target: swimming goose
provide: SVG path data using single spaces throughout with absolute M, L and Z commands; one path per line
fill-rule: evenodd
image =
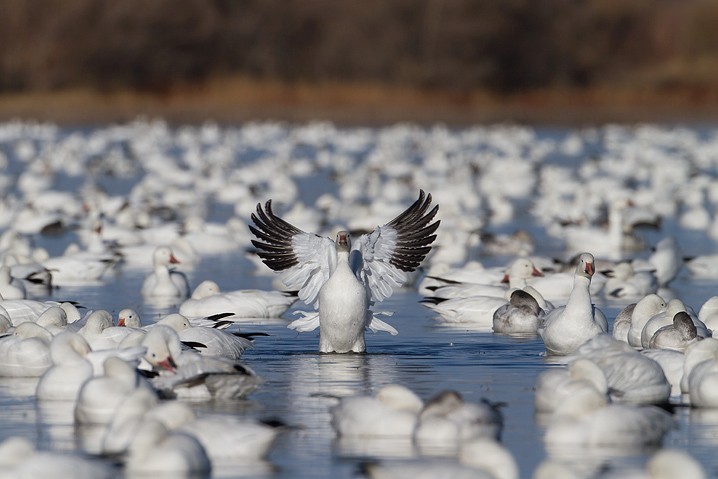
M 17 326 L 12 334 L 0 339 L 0 377 L 39 377 L 53 365 L 50 356 L 50 345 L 52 341 L 52 334 L 46 329 L 32 322 L 26 322 Z
M 80 389 L 74 411 L 75 420 L 79 424 L 96 424 L 109 425 L 122 402 L 135 390 L 139 388 L 146 389 L 154 393 L 154 390 L 147 380 L 140 376 L 134 366 L 116 356 L 110 356 L 104 362 L 104 375 L 94 377 L 85 382 Z
M 297 298 L 295 293 L 279 291 L 266 291 L 251 289 L 222 292 L 216 282 L 209 280 L 205 280 L 196 287 L 190 298 L 186 300 L 180 305 L 179 313 L 189 318 L 198 317 L 204 317 L 222 313 L 234 313 L 229 317 L 244 318 L 270 318 L 278 317 L 282 314 L 295 302 Z
M 79 479 L 109 479 L 117 477 L 117 470 L 109 464 L 98 459 L 91 459 L 79 454 L 51 451 L 39 451 L 28 439 L 17 436 L 12 436 L 0 443 L 0 467 L 3 477 L 13 478 L 28 477 L 71 477 Z
M 162 393 L 170 397 L 209 398 L 221 398 L 228 399 L 244 397 L 259 386 L 261 379 L 250 369 L 242 364 L 219 357 L 203 356 L 192 350 L 183 350 L 179 337 L 175 330 L 165 325 L 157 325 L 148 331 L 141 343 L 146 349 L 144 358 L 159 375 L 150 381 Z
M 251 241 L 266 265 L 276 271 L 285 271 L 284 283 L 291 289 L 298 289 L 300 299 L 318 309 L 318 313 L 306 314 L 304 318 L 295 321 L 288 326 L 301 332 L 320 328 L 320 352 L 362 352 L 366 351 L 364 329 L 383 330 L 397 335 L 396 330 L 377 318 L 370 309 L 373 304 L 390 296 L 393 289 L 408 281 L 407 273 L 415 270 L 430 251 L 440 221 L 430 223 L 438 211 L 438 205 L 429 211 L 431 197 L 422 190 L 417 200 L 406 210 L 390 222 L 359 238 L 352 248 L 348 231 L 340 231 L 334 242 L 329 238 L 307 233 L 276 216 L 271 210 L 271 200 L 267 201 L 263 210 L 260 203 L 251 218 L 256 227 L 249 225 L 250 230 L 259 240 Z
M 508 288 L 497 283 L 493 284 L 454 282 L 441 286 L 432 286 L 427 289 L 433 290 L 431 296 L 436 297 L 449 299 L 450 298 L 474 296 L 480 295 L 485 296 L 508 297 L 511 291 L 518 288 L 526 288 L 528 279 L 535 276 L 543 276 L 543 273 L 537 269 L 532 261 L 528 258 L 518 258 L 508 267 L 501 283 L 508 283 Z
M 199 441 L 193 436 L 187 433 L 170 431 L 157 420 L 149 420 L 142 422 L 129 446 L 126 468 L 130 475 L 148 476 L 159 475 L 166 475 L 166 477 L 207 477 L 211 469 L 211 463 L 206 451 Z
M 178 333 L 180 341 L 187 343 L 195 343 L 199 345 L 195 348 L 201 355 L 222 357 L 231 360 L 238 360 L 246 349 L 253 347 L 253 341 L 242 336 L 222 329 L 204 326 L 193 326 L 190 320 L 181 314 L 177 313 L 173 313 L 166 316 L 157 322 L 158 325 L 165 325 L 170 327 Z
M 555 309 L 547 313 L 544 319 L 543 327 L 538 330 L 543 340 L 548 353 L 562 355 L 571 353 L 588 340 L 597 335 L 608 331 L 607 321 L 603 313 L 592 304 L 589 288 L 594 271 L 594 257 L 589 253 L 582 253 L 574 275 L 574 285 L 566 305 Z
M 447 390 L 439 393 L 428 401 L 420 413 L 414 434 L 414 440 L 423 452 L 456 452 L 463 441 L 484 438 L 499 440 L 503 426 L 503 417 L 498 406 L 484 399 L 477 403 L 466 402 L 458 392 L 451 390 Z
M 179 263 L 172 251 L 168 246 L 160 246 L 155 249 L 153 256 L 153 272 L 145 278 L 142 287 L 141 292 L 144 297 L 179 298 L 185 298 L 189 296 L 189 284 L 187 278 L 183 273 L 170 269 L 170 265 Z
M 375 396 L 358 395 L 341 398 L 339 404 L 330 409 L 332 426 L 339 436 L 348 437 L 393 437 L 410 438 L 415 430 L 419 413 L 423 407 L 423 402 L 414 392 L 403 386 L 396 384 L 390 384 L 382 387 L 378 390 Z
M 143 420 L 157 420 L 172 431 L 186 432 L 197 438 L 205 449 L 213 463 L 229 460 L 256 460 L 266 456 L 279 431 L 277 427 L 248 419 L 231 416 L 204 416 L 199 419 L 186 403 L 179 401 L 166 401 L 150 409 L 144 416 Z
M 543 315 L 543 311 L 534 297 L 520 288 L 512 292 L 508 303 L 495 311 L 493 317 L 493 330 L 495 333 L 508 334 L 536 334 L 539 322 L 539 318 Z
M 668 381 L 661 366 L 654 360 L 640 353 L 625 343 L 614 339 L 609 334 L 600 334 L 595 336 L 581 346 L 573 353 L 566 358 L 569 362 L 577 358 L 584 358 L 592 361 L 601 368 L 606 378 L 609 389 L 610 398 L 615 402 L 641 404 L 666 404 L 671 393 L 671 385 Z

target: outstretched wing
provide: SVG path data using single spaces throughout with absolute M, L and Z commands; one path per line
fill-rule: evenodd
M 261 204 L 257 205 L 256 214 L 252 214 L 251 218 L 255 226 L 249 225 L 249 229 L 259 240 L 252 240 L 252 244 L 258 249 L 258 255 L 268 267 L 275 271 L 284 272 L 283 282 L 288 288 L 299 291 L 298 297 L 304 302 L 318 308 L 319 291 L 336 267 L 336 250 L 334 241 L 327 237 L 305 232 L 280 218 L 273 213 L 270 199 L 262 210 Z
M 406 210 L 390 222 L 361 237 L 354 245 L 350 260 L 355 272 L 370 288 L 372 301 L 381 301 L 391 295 L 394 287 L 400 286 L 407 281 L 407 273 L 415 270 L 430 251 L 432 242 L 437 238 L 434 233 L 441 221 L 431 222 L 439 210 L 437 205 L 429 211 L 432 196 L 420 190 L 419 198 Z

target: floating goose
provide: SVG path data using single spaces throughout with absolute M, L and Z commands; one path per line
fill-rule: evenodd
M 259 204 L 256 213 L 251 216 L 256 228 L 250 225 L 250 230 L 259 240 L 251 241 L 259 250 L 258 254 L 267 266 L 276 271 L 285 271 L 284 283 L 291 289 L 299 289 L 299 298 L 318 309 L 318 313 L 310 313 L 288 326 L 299 331 L 310 331 L 320 327 L 320 352 L 362 352 L 366 351 L 364 329 L 382 330 L 397 334 L 395 329 L 374 316 L 369 307 L 375 302 L 383 300 L 392 294 L 392 290 L 407 281 L 407 273 L 416 269 L 430 250 L 440 221 L 430 223 L 438 211 L 438 205 L 429 211 L 431 197 L 422 190 L 417 200 L 406 210 L 390 222 L 359 238 L 353 248 L 348 231 L 339 231 L 336 242 L 328 238 L 305 232 L 276 216 L 271 210 L 271 200 L 267 201 L 264 211 Z
M 295 293 L 279 291 L 265 291 L 253 289 L 238 290 L 226 292 L 221 292 L 217 283 L 210 280 L 205 280 L 196 287 L 190 298 L 186 300 L 180 305 L 179 313 L 190 318 L 210 316 L 221 313 L 231 312 L 234 318 L 271 318 L 278 317 L 285 312 L 297 299 Z
M 547 351 L 551 354 L 567 354 L 574 351 L 586 341 L 597 335 L 608 331 L 607 320 L 601 311 L 592 304 L 590 290 L 591 279 L 594 273 L 594 257 L 589 253 L 582 253 L 574 275 L 574 286 L 566 305 L 552 310 L 545 316 L 543 328 L 539 328 L 539 333 L 543 339 Z

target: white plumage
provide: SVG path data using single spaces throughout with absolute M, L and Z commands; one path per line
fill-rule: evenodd
M 431 222 L 438 210 L 438 205 L 429 211 L 432 196 L 420 191 L 419 198 L 406 210 L 390 222 L 359 238 L 352 248 L 348 231 L 339 231 L 336 242 L 328 238 L 305 232 L 276 216 L 271 210 L 271 200 L 266 203 L 264 211 L 258 204 L 256 214 L 251 215 L 256 228 L 250 225 L 250 230 L 259 240 L 252 241 L 266 265 L 276 271 L 285 271 L 284 283 L 288 288 L 299 290 L 299 299 L 319 310 L 317 314 L 308 314 L 289 326 L 304 332 L 320 326 L 320 352 L 362 352 L 366 351 L 364 329 L 383 330 L 396 334 L 396 330 L 374 316 L 369 306 L 392 295 L 393 289 L 408 281 L 407 272 L 413 271 L 430 251 L 440 221 Z

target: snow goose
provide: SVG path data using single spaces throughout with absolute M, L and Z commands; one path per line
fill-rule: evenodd
M 502 280 L 502 283 L 508 283 L 508 288 L 495 284 L 467 283 L 459 283 L 455 282 L 441 286 L 428 287 L 432 292 L 430 296 L 449 299 L 458 297 L 479 296 L 483 296 L 508 297 L 512 290 L 527 287 L 527 279 L 536 276 L 543 276 L 543 273 L 537 269 L 532 261 L 528 258 L 518 258 L 511 263 Z
M 186 277 L 183 273 L 170 269 L 170 265 L 180 263 L 173 254 L 171 249 L 166 246 L 161 246 L 156 248 L 153 256 L 153 272 L 145 278 L 142 287 L 141 292 L 144 297 L 185 298 L 189 296 L 189 284 Z
M 43 312 L 37 319 L 36 324 L 46 328 L 51 334 L 56 335 L 65 330 L 68 323 L 66 310 L 59 306 L 52 306 Z
M 607 321 L 603 313 L 592 304 L 589 288 L 594 271 L 594 257 L 589 253 L 584 253 L 580 255 L 574 278 L 574 286 L 565 306 L 557 308 L 547 313 L 544 318 L 543 325 L 538 331 L 544 342 L 548 354 L 566 355 L 574 351 L 582 344 L 594 336 L 608 331 Z
M 657 330 L 652 336 L 649 342 L 649 348 L 668 349 L 683 352 L 688 345 L 699 340 L 697 329 L 690 316 L 684 311 L 679 311 L 673 318 L 673 324 L 664 326 Z
M 192 435 L 182 432 L 171 432 L 157 420 L 148 420 L 142 422 L 132 440 L 128 449 L 128 456 L 125 468 L 130 475 L 172 475 L 172 477 L 203 477 L 209 474 L 211 467 L 210 459 L 199 441 Z
M 620 262 L 614 266 L 611 270 L 603 270 L 602 273 L 608 277 L 603 289 L 604 296 L 608 298 L 635 298 L 639 299 L 649 294 L 656 293 L 658 289 L 658 285 L 656 277 L 652 271 L 635 271 L 632 265 L 628 262 Z
M 198 419 L 186 403 L 178 401 L 167 401 L 151 409 L 145 414 L 144 419 L 158 420 L 170 430 L 188 433 L 197 438 L 206 450 L 213 465 L 230 460 L 243 460 L 248 461 L 261 459 L 266 456 L 280 429 L 275 427 L 255 421 L 233 417 L 205 416 Z
M 237 362 L 218 357 L 203 356 L 193 350 L 182 350 L 182 345 L 176 331 L 165 325 L 155 325 L 145 336 L 141 343 L 146 349 L 144 360 L 159 374 L 151 380 L 152 384 L 165 395 L 170 396 L 205 399 L 214 398 L 241 398 L 255 390 L 262 381 L 251 369 Z
M 569 447 L 602 447 L 641 448 L 659 446 L 668 432 L 676 427 L 675 419 L 667 412 L 655 406 L 640 406 L 629 404 L 609 404 L 597 402 L 586 403 L 580 396 L 568 396 L 560 408 L 556 410 L 546 430 L 544 438 L 548 451 Z M 578 400 L 582 403 L 580 407 L 573 407 Z
M 429 211 L 432 196 L 420 191 L 419 198 L 406 210 L 390 222 L 359 238 L 352 249 L 348 231 L 339 231 L 336 241 L 300 230 L 275 215 L 271 208 L 271 200 L 267 201 L 264 211 L 260 205 L 251 217 L 256 227 L 250 225 L 250 230 L 259 240 L 252 241 L 266 265 L 276 271 L 285 271 L 284 283 L 291 289 L 298 289 L 301 300 L 318 308 L 318 313 L 313 313 L 291 323 L 289 327 L 303 332 L 320 327 L 320 352 L 362 352 L 366 351 L 364 329 L 383 330 L 396 334 L 396 330 L 377 318 L 370 309 L 370 305 L 391 295 L 393 288 L 407 282 L 407 273 L 415 270 L 430 251 L 440 221 L 430 223 L 438 211 L 438 205 Z
M 706 326 L 709 330 L 714 331 L 718 330 L 718 296 L 712 296 L 705 301 L 699 310 L 698 317 Z
M 527 280 L 528 285 L 532 287 L 540 293 L 542 297 L 551 302 L 563 302 L 567 300 L 573 290 L 575 281 L 575 268 L 580 265 L 580 255 L 576 265 L 570 270 L 559 271 L 545 274 L 540 277 L 533 277 Z M 596 296 L 601 293 L 604 287 L 607 277 L 596 271 L 595 262 L 592 270 L 594 271 L 589 286 L 589 290 L 592 296 Z
M 500 439 L 503 423 L 503 418 L 498 405 L 491 404 L 487 399 L 477 403 L 465 402 L 458 392 L 449 390 L 441 392 L 427 401 L 420 413 L 413 438 L 423 453 L 455 453 L 462 442 L 482 438 Z
M 0 268 L 0 297 L 10 300 L 13 299 L 25 299 L 27 295 L 24 285 L 19 280 L 15 280 L 12 276 L 10 267 L 4 264 Z
M 707 475 L 700 463 L 687 452 L 683 450 L 668 448 L 663 447 L 654 453 L 645 464 L 644 470 L 640 471 L 634 476 L 628 471 L 618 471 L 614 474 L 601 475 L 601 479 L 619 479 L 623 478 L 644 479 L 671 479 L 679 477 L 683 479 L 707 479 Z
M 714 408 L 718 407 L 718 352 L 714 352 L 713 356 L 697 364 L 692 368 L 688 377 L 688 393 L 691 407 Z
M 70 477 L 80 479 L 111 479 L 117 477 L 117 472 L 114 467 L 99 460 L 86 458 L 78 454 L 63 453 L 48 451 L 38 451 L 32 443 L 24 438 L 12 436 L 0 443 L 0 465 L 3 477 L 11 477 L 16 478 L 25 477 L 29 478 L 38 477 Z
M 11 335 L 0 338 L 0 377 L 40 377 L 53 365 L 50 356 L 50 345 L 52 341 L 52 334 L 43 327 L 31 322 L 26 322 L 17 326 Z
M 629 331 L 631 324 L 631 317 L 638 303 L 631 303 L 622 309 L 615 318 L 613 325 L 612 336 L 616 339 L 627 343 L 628 330 Z
M 667 237 L 660 240 L 654 248 L 654 251 L 648 259 L 648 261 L 654 268 L 659 287 L 666 287 L 676 277 L 683 266 L 684 262 L 677 240 L 673 237 Z
M 439 315 L 441 320 L 448 323 L 454 323 L 471 324 L 480 329 L 489 331 L 493 326 L 493 318 L 496 311 L 503 306 L 507 304 L 507 300 L 503 297 L 485 296 L 477 296 L 461 297 L 446 299 L 429 297 L 421 300 L 421 303 Z
M 297 299 L 296 293 L 277 291 L 265 291 L 253 289 L 222 292 L 216 282 L 209 280 L 205 280 L 196 287 L 190 298 L 186 300 L 180 305 L 179 313 L 190 318 L 197 317 L 204 317 L 222 313 L 234 313 L 229 317 L 244 318 L 272 318 L 281 316 Z
M 640 352 L 645 356 L 657 362 L 661 367 L 667 380 L 671 386 L 670 398 L 680 399 L 681 393 L 681 382 L 684 368 L 685 356 L 683 352 L 669 349 L 646 349 Z
M 124 327 L 117 327 L 113 326 L 113 319 L 110 313 L 105 310 L 96 310 L 89 314 L 86 319 L 85 324 L 77 332 L 85 338 L 90 345 L 93 351 L 97 351 L 109 349 L 116 349 L 125 337 L 132 333 L 132 329 Z
M 118 262 L 119 258 L 113 254 L 99 253 L 95 253 L 81 250 L 76 244 L 71 244 L 66 249 L 64 253 L 60 256 L 52 257 L 42 262 L 42 265 L 51 273 L 53 285 L 93 284 L 101 281 L 102 276 Z
M 91 350 L 90 346 L 82 336 L 73 332 L 66 331 L 55 336 L 50 346 L 50 355 L 54 364 L 41 377 L 36 390 L 38 400 L 57 400 L 74 401 L 83 383 L 93 376 L 93 366 L 85 357 Z
M 668 381 L 661 367 L 657 362 L 638 352 L 628 345 L 611 337 L 607 334 L 599 334 L 582 345 L 571 355 L 567 357 L 568 362 L 578 358 L 585 358 L 590 360 L 600 367 L 604 374 L 608 383 L 610 398 L 615 402 L 639 404 L 652 404 L 663 405 L 667 402 L 671 392 L 671 385 Z
M 391 437 L 410 438 L 415 430 L 419 413 L 423 407 L 423 402 L 414 392 L 403 386 L 396 384 L 392 384 L 381 387 L 375 396 L 359 395 L 341 398 L 338 405 L 334 406 L 330 409 L 332 426 L 337 434 L 344 437 Z
M 643 247 L 643 242 L 634 234 L 632 226 L 625 223 L 624 218 L 624 212 L 633 204 L 626 198 L 621 198 L 611 202 L 608 213 L 608 228 L 577 226 L 568 226 L 563 229 L 563 233 L 566 243 L 566 248 L 569 253 L 578 253 L 587 249 L 593 250 L 600 258 L 617 259 L 627 252 L 640 251 Z
M 191 245 L 192 249 L 201 255 L 205 255 L 226 253 L 236 251 L 240 245 L 225 225 L 216 223 L 208 223 L 198 216 L 194 215 L 187 218 L 184 223 L 185 234 L 181 237 Z
M 680 382 L 681 393 L 685 394 L 689 394 L 689 379 L 694 368 L 699 364 L 714 357 L 716 351 L 718 351 L 718 340 L 713 338 L 708 338 L 689 345 L 684 352 L 683 373 Z
M 141 328 L 141 322 L 139 314 L 134 310 L 130 308 L 126 308 L 121 310 L 118 314 L 118 327 L 137 328 Z
M 553 368 L 543 372 L 538 376 L 535 387 L 535 405 L 537 413 L 551 413 L 562 405 L 565 398 L 574 395 L 584 395 L 588 401 L 608 395 L 608 383 L 602 369 L 594 362 L 585 358 L 579 358 L 570 362 L 566 368 Z
M 238 360 L 247 348 L 252 348 L 253 344 L 252 340 L 242 337 L 240 332 L 236 334 L 222 329 L 218 329 L 204 326 L 192 326 L 190 320 L 177 312 L 166 316 L 156 323 L 159 325 L 165 325 L 170 327 L 178 333 L 180 341 L 191 344 L 196 344 L 195 349 L 202 355 L 222 357 L 231 360 Z
M 83 384 L 79 391 L 74 411 L 75 420 L 79 424 L 95 424 L 108 425 L 122 402 L 137 388 L 143 388 L 153 392 L 155 391 L 147 381 L 139 375 L 135 367 L 116 356 L 110 356 L 103 362 L 104 375 L 92 377 Z
M 10 300 L 0 300 L 0 305 L 7 314 L 12 323 L 16 326 L 23 322 L 30 321 L 35 322 L 43 312 L 53 306 L 59 305 L 58 303 L 50 301 L 39 301 L 26 299 Z
M 653 336 L 657 331 L 665 326 L 670 326 L 674 324 L 675 316 L 681 312 L 685 312 L 693 324 L 696 330 L 696 334 L 702 338 L 709 337 L 711 333 L 706 327 L 684 303 L 679 298 L 674 298 L 668 302 L 665 310 L 657 313 L 647 321 L 641 332 L 641 338 L 640 347 L 646 348 L 650 348 L 650 342 Z
M 539 322 L 543 312 L 535 298 L 530 294 L 518 288 L 512 292 L 508 303 L 498 308 L 493 315 L 493 332 L 503 334 L 536 334 Z
M 631 315 L 630 324 L 625 340 L 632 346 L 641 348 L 641 334 L 647 322 L 655 315 L 664 310 L 667 306 L 663 298 L 656 294 L 649 294 L 637 302 L 635 307 Z

